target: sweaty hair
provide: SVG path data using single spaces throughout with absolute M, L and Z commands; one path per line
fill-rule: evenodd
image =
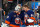
M 37 7 L 40 8 L 40 6 Z
M 27 5 L 23 5 L 23 7 L 25 7 L 29 8 L 29 6 Z

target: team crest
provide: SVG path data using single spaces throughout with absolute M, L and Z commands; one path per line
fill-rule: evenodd
M 15 21 L 16 24 L 20 24 L 21 20 L 20 18 L 16 18 Z

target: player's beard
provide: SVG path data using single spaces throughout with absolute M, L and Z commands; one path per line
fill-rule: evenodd
M 17 12 L 15 13 L 20 14 L 20 12 Z
M 26 11 L 26 12 L 30 10 L 31 9 L 28 9 L 24 11 Z
M 20 14 L 20 12 L 16 13 L 19 14 Z

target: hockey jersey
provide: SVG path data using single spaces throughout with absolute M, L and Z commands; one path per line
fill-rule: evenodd
M 31 10 L 26 11 L 28 12 L 22 11 L 21 16 L 23 17 L 21 18 L 24 22 L 25 13 L 26 14 L 31 18 L 29 19 L 33 19 L 36 24 L 36 22 L 34 16 L 34 12 Z M 32 23 L 26 23 L 28 24 L 24 23 L 27 25 L 35 25 Z
M 9 26 L 13 26 L 13 27 L 19 27 L 21 18 L 20 18 L 20 15 L 14 12 L 11 12 L 10 14 L 8 14 L 7 19 L 5 21 L 6 24 L 9 24 Z M 19 17 L 17 18 L 17 17 Z M 17 16 L 18 15 L 18 16 Z M 17 21 L 18 20 L 18 21 Z

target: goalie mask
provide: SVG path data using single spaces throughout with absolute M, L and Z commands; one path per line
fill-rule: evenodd
M 15 8 L 15 11 L 19 11 L 19 13 L 21 9 L 21 5 L 18 4 Z
M 20 18 L 16 18 L 15 21 L 16 24 L 20 24 L 21 20 Z

